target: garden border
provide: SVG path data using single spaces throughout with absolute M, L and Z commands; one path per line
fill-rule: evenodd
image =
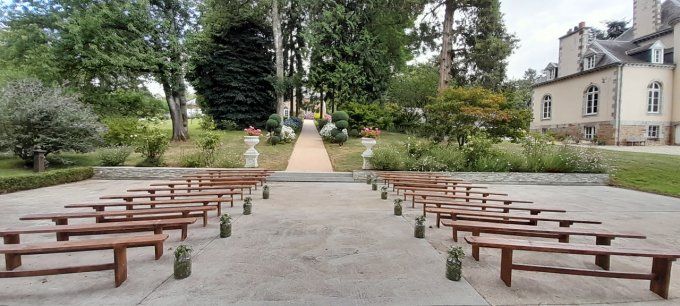
M 446 172 L 451 176 L 475 183 L 501 184 L 514 185 L 562 185 L 605 186 L 610 184 L 609 174 L 568 173 L 531 173 L 509 172 Z M 358 181 L 365 181 L 366 175 L 373 171 L 353 171 L 353 178 Z

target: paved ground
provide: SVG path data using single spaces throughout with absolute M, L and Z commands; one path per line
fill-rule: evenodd
M 464 262 L 464 282 L 451 282 L 444 278 L 444 252 L 453 242 L 447 229 L 428 229 L 425 241 L 412 238 L 413 220 L 420 210 L 406 207 L 404 217 L 391 216 L 391 200 L 382 202 L 367 184 L 272 183 L 272 199 L 264 201 L 254 194 L 254 215 L 242 216 L 239 207 L 225 209 L 235 217 L 233 238 L 218 239 L 217 218 L 212 217 L 207 228 L 195 225 L 190 228 L 188 244 L 195 248 L 193 274 L 190 278 L 179 281 L 172 278 L 172 250 L 179 244 L 177 232 L 170 232 L 166 254 L 160 261 L 154 261 L 151 247 L 129 250 L 129 279 L 119 288 L 113 288 L 113 275 L 110 271 L 0 280 L 0 304 L 115 304 L 119 305 L 216 304 L 311 304 L 318 305 L 375 304 L 403 305 L 460 304 L 526 305 L 531 304 L 604 304 L 608 303 L 676 305 L 680 303 L 680 272 L 675 265 L 670 300 L 665 301 L 649 291 L 647 281 L 607 279 L 516 271 L 513 275 L 513 287 L 508 288 L 499 280 L 499 250 L 482 250 L 480 263 L 468 257 Z M 680 248 L 680 199 L 608 187 L 513 186 L 497 185 L 490 189 L 533 201 L 542 206 L 563 207 L 576 217 L 601 220 L 605 223 L 596 227 L 640 232 L 649 236 L 647 240 L 619 239 L 613 245 L 660 248 Z M 97 199 L 98 195 L 119 193 L 130 187 L 147 185 L 150 181 L 90 181 L 0 196 L 0 228 L 41 223 L 16 221 L 20 215 L 38 211 L 64 211 L 63 204 Z M 111 261 L 112 253 L 98 251 L 89 253 L 27 256 L 24 260 L 25 267 L 68 266 L 75 262 L 102 263 Z M 554 265 L 559 264 L 580 268 L 595 268 L 592 257 L 518 253 L 514 256 L 518 262 Z M 613 257 L 613 270 L 647 272 L 651 268 L 650 260 Z M 53 235 L 29 235 L 21 241 L 53 240 Z M 592 239 L 573 237 L 572 242 L 593 243 Z M 468 254 L 471 248 L 460 243 Z
M 302 130 L 296 143 L 289 161 L 286 171 L 299 172 L 333 172 L 333 170 L 331 162 L 322 140 L 316 129 L 313 120 L 305 120 L 303 126 Z
M 680 146 L 596 146 L 593 148 L 616 151 L 632 152 L 643 153 L 652 153 L 674 155 L 680 155 Z M 594 146 L 583 145 L 579 145 L 582 147 L 592 147 Z

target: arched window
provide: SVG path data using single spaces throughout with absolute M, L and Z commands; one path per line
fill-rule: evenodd
M 546 95 L 543 97 L 542 104 L 542 119 L 549 119 L 551 118 L 552 108 L 552 99 L 550 95 Z
M 585 115 L 594 115 L 598 113 L 599 95 L 599 88 L 596 86 L 592 85 L 586 90 L 585 99 Z
M 661 99 L 662 87 L 659 82 L 652 82 L 648 87 L 648 104 L 647 113 L 660 113 Z

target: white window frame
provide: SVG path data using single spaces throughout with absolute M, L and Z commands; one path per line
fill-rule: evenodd
M 584 139 L 588 140 L 592 140 L 595 138 L 596 134 L 596 130 L 594 126 L 584 126 L 583 132 L 584 138 Z
M 290 110 L 288 108 L 284 108 L 283 111 L 283 117 L 285 118 L 289 118 L 290 116 Z
M 653 82 L 648 85 L 647 108 L 647 113 L 652 114 L 661 114 L 662 94 L 662 85 L 658 82 Z
M 594 56 L 589 56 L 584 59 L 584 64 L 583 62 L 584 68 L 584 70 L 589 70 L 595 67 L 595 56 L 593 55 Z
M 552 99 L 551 95 L 545 95 L 542 100 L 541 107 L 541 119 L 543 120 L 547 120 L 551 119 L 552 109 Z
M 549 70 L 549 80 L 552 80 L 556 78 L 556 68 L 553 68 Z
M 647 128 L 647 138 L 650 139 L 659 139 L 660 137 L 660 132 L 661 130 L 659 125 L 649 125 Z
M 599 110 L 599 88 L 594 85 L 590 85 L 586 90 L 585 97 L 584 114 L 588 116 L 597 115 Z
M 659 64 L 663 64 L 664 62 L 664 49 L 662 48 L 653 48 L 655 49 L 651 49 L 651 62 L 654 63 Z

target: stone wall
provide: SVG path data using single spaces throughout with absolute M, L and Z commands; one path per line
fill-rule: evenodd
M 93 179 L 104 179 L 102 180 L 110 179 L 114 180 L 159 179 L 168 179 L 181 177 L 183 175 L 191 174 L 216 168 L 180 168 L 158 167 L 94 167 L 94 175 Z
M 570 173 L 504 173 L 472 172 L 449 172 L 448 174 L 456 178 L 475 183 L 501 184 L 516 185 L 587 185 L 600 186 L 609 184 L 609 174 L 592 174 Z M 354 179 L 360 181 L 365 181 L 367 175 L 371 171 L 354 171 Z
M 575 124 L 542 125 L 532 131 L 541 133 L 549 131 L 557 135 L 569 136 L 577 140 L 584 140 L 584 126 L 594 126 L 595 128 L 597 140 L 603 142 L 608 145 L 615 145 L 615 129 L 610 121 L 604 121 L 602 122 L 581 123 Z
M 640 138 L 641 137 L 646 138 L 647 132 L 647 125 L 627 125 L 621 126 L 620 133 L 620 139 L 621 145 L 626 145 L 626 140 L 632 137 Z M 672 138 L 672 130 L 671 126 L 660 126 L 660 132 L 661 134 L 659 138 L 655 140 L 649 139 L 646 140 L 646 145 L 667 145 L 671 144 Z

